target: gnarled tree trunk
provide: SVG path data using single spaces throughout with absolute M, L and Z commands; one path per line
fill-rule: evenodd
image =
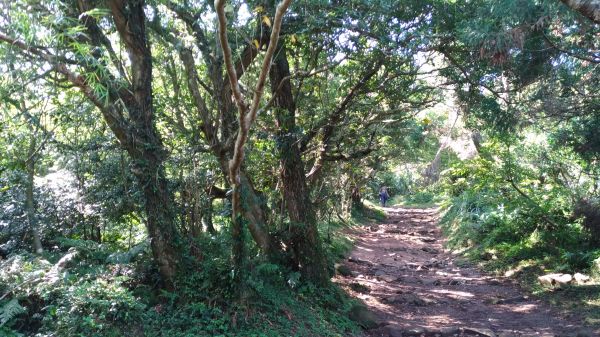
M 295 117 L 296 108 L 289 79 L 290 74 L 285 45 L 281 43 L 277 49 L 270 74 L 271 89 L 275 98 L 274 103 L 276 122 L 278 129 L 277 135 L 278 153 L 280 158 L 281 170 L 280 174 L 283 187 L 284 200 L 290 221 L 288 245 L 292 248 L 294 262 L 307 280 L 319 285 L 325 285 L 329 279 L 326 261 L 318 232 L 316 215 L 311 202 L 301 155 Z
M 167 288 L 172 288 L 177 269 L 178 253 L 176 246 L 178 236 L 173 219 L 172 204 L 172 196 L 168 191 L 164 165 L 166 153 L 159 134 L 154 125 L 154 114 L 152 90 L 152 59 L 146 36 L 144 6 L 144 1 L 127 1 L 111 0 L 109 4 L 118 32 L 129 54 L 131 65 L 131 88 L 118 98 L 126 107 L 129 117 L 123 125 L 111 120 L 113 117 L 107 109 L 101 109 L 109 125 L 133 160 L 132 170 L 143 192 L 145 210 L 147 217 L 146 225 L 151 242 L 152 253 Z

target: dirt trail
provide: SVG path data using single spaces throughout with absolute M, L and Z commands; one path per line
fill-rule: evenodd
M 337 276 L 336 281 L 348 289 L 355 296 L 363 300 L 372 312 L 376 314 L 381 323 L 379 328 L 369 331 L 369 336 L 432 336 L 495 336 L 499 337 L 518 336 L 597 336 L 596 333 L 581 328 L 576 319 L 562 317 L 557 311 L 541 301 L 527 296 L 511 280 L 487 275 L 473 267 L 462 264 L 454 256 L 443 249 L 444 240 L 438 227 L 436 209 L 417 209 L 387 208 L 387 218 L 383 223 L 371 225 L 358 234 L 355 248 L 345 265 L 348 267 L 347 276 Z

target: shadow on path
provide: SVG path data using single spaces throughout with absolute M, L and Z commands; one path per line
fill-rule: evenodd
M 354 296 L 361 299 L 381 320 L 380 327 L 367 333 L 371 336 L 438 336 L 442 337 L 455 336 L 543 336 L 598 336 L 590 331 L 582 330 L 579 323 L 567 320 L 554 309 L 541 301 L 527 296 L 509 279 L 492 277 L 471 266 L 462 263 L 453 255 L 443 249 L 444 240 L 438 225 L 437 209 L 420 209 L 386 208 L 387 218 L 383 223 L 364 227 L 357 235 L 355 248 L 345 264 L 352 271 L 350 276 L 336 276 L 335 281 L 343 286 Z

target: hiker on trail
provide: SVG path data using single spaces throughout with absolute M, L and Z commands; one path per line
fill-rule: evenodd
M 379 191 L 379 196 L 382 207 L 386 207 L 386 203 L 389 198 L 388 190 L 386 186 L 382 186 Z

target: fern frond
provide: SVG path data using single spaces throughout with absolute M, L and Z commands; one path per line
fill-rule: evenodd
M 4 326 L 8 322 L 18 315 L 25 312 L 26 308 L 20 305 L 17 299 L 12 299 L 0 308 L 0 327 Z

